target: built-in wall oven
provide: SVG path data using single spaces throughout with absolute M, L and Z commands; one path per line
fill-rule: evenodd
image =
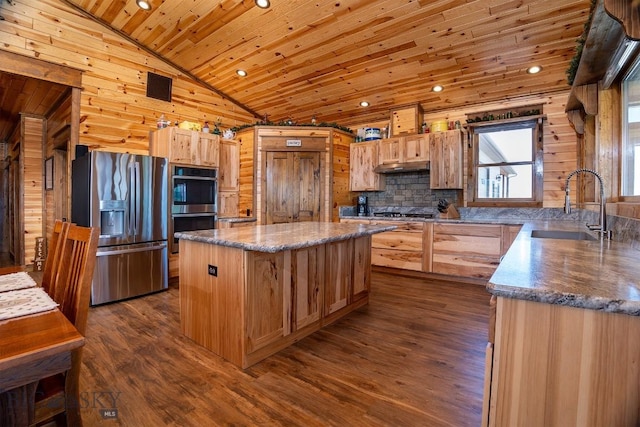
M 217 170 L 213 168 L 207 168 L 177 165 L 171 165 L 171 210 L 170 235 L 169 244 L 171 253 L 179 252 L 178 240 L 172 234 L 176 232 L 191 231 L 215 228 L 217 208 L 216 204 L 217 192 Z

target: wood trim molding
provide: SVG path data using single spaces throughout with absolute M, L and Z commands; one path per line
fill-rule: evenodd
M 39 59 L 32 58 L 7 51 L 0 50 L 0 71 L 26 76 L 42 80 L 78 88 L 82 88 L 82 71 L 77 69 L 57 64 L 50 63 Z

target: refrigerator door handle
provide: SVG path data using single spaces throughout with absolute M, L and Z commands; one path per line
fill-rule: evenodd
M 98 257 L 103 256 L 107 256 L 125 254 L 150 251 L 163 249 L 167 247 L 167 243 L 163 243 L 157 244 L 150 246 L 139 247 L 130 249 L 109 250 L 103 251 L 97 251 L 96 256 Z
M 141 211 L 140 213 L 141 203 L 140 199 L 141 191 L 140 187 L 141 183 L 140 169 L 140 165 L 139 161 L 134 163 L 135 183 L 135 196 L 134 200 L 135 206 L 135 215 L 134 232 L 137 237 L 140 227 L 140 219 Z
M 135 211 L 134 200 L 136 199 L 135 188 L 135 176 L 134 167 L 133 163 L 128 165 L 129 177 L 129 192 L 128 215 L 128 232 L 129 236 L 135 236 Z

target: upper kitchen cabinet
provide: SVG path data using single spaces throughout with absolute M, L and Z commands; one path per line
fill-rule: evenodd
M 167 127 L 151 133 L 150 155 L 168 158 L 170 163 L 210 167 L 217 167 L 219 164 L 219 136 L 175 127 Z
M 354 139 L 353 135 L 334 128 L 309 126 L 256 126 L 237 132 L 237 138 L 241 143 L 240 155 L 242 159 L 240 171 L 240 187 L 243 189 L 240 202 L 240 212 L 254 212 L 258 224 L 307 220 L 338 221 L 338 206 L 353 204 L 349 181 L 350 146 Z
M 379 146 L 377 141 L 354 143 L 350 145 L 350 161 L 349 165 L 350 173 L 350 187 L 351 191 L 382 191 L 385 187 L 385 181 L 381 175 L 374 172 L 374 168 L 378 165 L 379 158 L 378 151 Z
M 462 133 L 459 129 L 450 131 L 429 133 L 430 147 L 430 189 L 463 189 L 463 142 Z
M 408 136 L 387 138 L 378 141 L 379 147 L 379 164 L 390 164 L 401 163 L 422 162 L 429 161 L 429 134 L 417 134 Z

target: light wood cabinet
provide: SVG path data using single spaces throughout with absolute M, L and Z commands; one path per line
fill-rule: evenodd
M 170 163 L 210 167 L 218 167 L 219 163 L 219 136 L 211 134 L 188 130 L 175 127 L 168 127 L 151 133 L 150 154 L 154 156 L 164 157 L 168 158 Z
M 379 164 L 409 163 L 430 160 L 429 134 L 418 134 L 408 136 L 396 137 L 384 139 L 378 141 L 379 147 Z
M 258 225 L 267 224 L 268 211 L 271 208 L 267 192 L 270 184 L 270 173 L 274 165 L 269 163 L 275 152 L 318 153 L 320 167 L 317 177 L 305 175 L 305 180 L 292 185 L 290 180 L 287 191 L 290 199 L 298 198 L 303 201 L 302 205 L 311 206 L 309 192 L 313 193 L 314 198 L 320 194 L 318 221 L 339 221 L 339 207 L 352 203 L 354 196 L 350 189 L 350 176 L 349 172 L 350 148 L 354 138 L 352 134 L 332 128 L 309 126 L 256 126 L 238 132 L 236 139 L 241 141 L 242 159 L 240 181 L 242 192 L 240 200 L 242 211 L 249 210 L 254 213 Z M 315 191 L 316 181 L 320 186 L 320 192 Z M 307 167 L 306 171 L 313 170 Z M 306 214 L 306 218 L 312 217 Z
M 488 224 L 434 223 L 433 228 L 432 263 L 432 271 L 436 273 L 455 276 L 486 279 L 490 278 L 500 262 L 500 258 L 503 252 L 502 245 L 502 226 Z
M 238 366 L 245 368 L 284 348 L 368 302 L 371 236 L 363 236 L 299 249 L 285 250 L 274 253 L 259 252 L 187 240 L 181 241 L 180 274 L 180 297 L 181 331 L 188 337 Z
M 374 172 L 374 168 L 378 165 L 379 158 L 378 151 L 379 146 L 377 141 L 354 143 L 350 144 L 350 161 L 349 165 L 350 179 L 350 191 L 382 191 L 385 187 L 385 182 L 384 177 L 379 174 Z
M 437 132 L 429 134 L 430 178 L 430 189 L 463 189 L 463 144 L 462 131 L 456 130 L 443 132 Z
M 395 230 L 377 234 L 372 237 L 372 252 L 371 250 L 372 264 L 375 265 L 417 271 L 425 271 L 424 242 L 424 222 L 388 221 L 371 221 L 372 224 L 393 225 L 397 227 Z
M 636 316 L 530 301 L 498 297 L 495 330 L 495 343 L 487 345 L 486 378 L 482 425 L 497 426 L 525 425 L 538 426 L 635 426 L 640 422 L 640 374 L 638 368 L 638 358 L 640 354 L 640 317 Z
M 239 213 L 239 193 L 240 145 L 238 141 L 233 140 L 221 139 L 219 146 L 218 190 L 218 217 L 237 217 Z

